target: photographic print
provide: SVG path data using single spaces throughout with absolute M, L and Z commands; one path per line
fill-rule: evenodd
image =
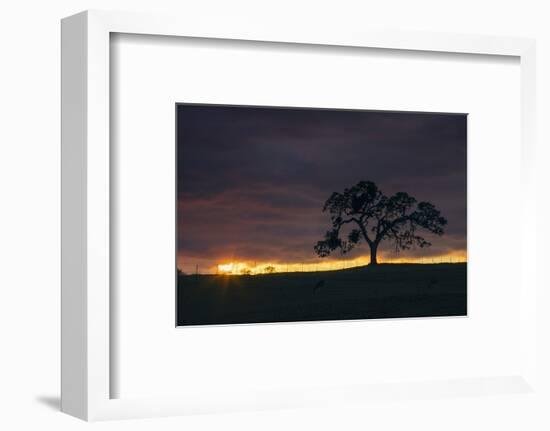
M 467 315 L 467 114 L 187 104 L 176 105 L 177 187 L 176 314 L 177 326 L 444 316 Z

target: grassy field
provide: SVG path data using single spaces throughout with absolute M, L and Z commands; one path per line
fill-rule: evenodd
M 450 264 L 382 264 L 374 267 L 368 266 L 338 271 L 283 273 L 260 275 L 182 275 L 178 278 L 177 307 L 178 325 L 190 325 L 304 321 L 355 319 L 466 315 L 466 301 L 467 267 L 465 263 Z

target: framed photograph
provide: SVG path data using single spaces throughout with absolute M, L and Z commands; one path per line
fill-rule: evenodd
M 466 236 L 466 138 L 466 114 L 341 110 L 305 108 L 177 104 L 177 267 L 177 325 L 195 325 L 308 321 L 409 317 L 462 316 L 467 315 Z
M 97 420 L 326 405 L 337 403 L 451 398 L 497 394 L 539 394 L 542 385 L 535 344 L 547 332 L 537 324 L 536 240 L 534 171 L 535 149 L 535 44 L 529 39 L 481 36 L 336 29 L 330 31 L 276 26 L 232 28 L 231 24 L 204 25 L 188 17 L 89 11 L 62 20 L 62 411 L 86 420 Z M 512 195 L 518 224 L 514 246 L 503 234 L 513 221 L 500 214 Z

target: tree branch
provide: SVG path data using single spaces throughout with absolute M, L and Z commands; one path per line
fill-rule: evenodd
M 358 222 L 359 223 L 357 223 L 366 241 L 369 246 L 372 246 L 373 242 L 369 237 L 366 229 L 364 225 L 363 224 Z

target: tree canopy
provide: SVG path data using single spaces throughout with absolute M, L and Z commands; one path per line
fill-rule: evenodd
M 370 264 L 377 264 L 377 252 L 379 244 L 383 241 L 391 241 L 397 250 L 406 250 L 414 247 L 427 248 L 432 244 L 417 233 L 420 229 L 439 236 L 443 235 L 447 220 L 441 216 L 440 211 L 430 202 L 418 202 L 415 198 L 404 192 L 398 192 L 391 196 L 385 196 L 373 181 L 361 181 L 352 187 L 345 189 L 343 193 L 335 192 L 328 198 L 323 207 L 323 212 L 330 213 L 331 229 L 327 231 L 323 240 L 317 242 L 314 249 L 318 256 L 326 257 L 336 250 L 347 253 L 364 241 L 369 246 L 371 254 Z

